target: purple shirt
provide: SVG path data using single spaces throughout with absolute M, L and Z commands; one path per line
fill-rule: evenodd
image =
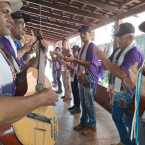
M 78 82 L 83 86 L 89 88 L 96 88 L 98 83 L 99 78 L 98 71 L 98 59 L 94 53 L 94 48 L 95 50 L 97 46 L 92 42 L 91 42 L 88 47 L 86 54 L 86 61 L 87 61 L 93 64 L 91 68 L 86 68 L 85 66 L 85 72 L 84 76 L 83 74 L 80 76 L 78 76 Z M 80 51 L 82 51 L 81 49 Z
M 131 49 L 125 54 L 123 63 L 120 65 L 120 68 L 124 71 L 129 75 L 130 75 L 129 70 L 130 67 L 136 63 L 134 62 L 138 62 L 138 70 L 142 65 L 142 64 L 144 61 L 144 54 L 142 50 L 137 46 Z M 132 95 L 133 95 L 135 89 L 130 89 L 124 85 L 125 89 Z M 109 58 L 111 61 L 112 63 L 113 59 L 115 52 L 120 48 L 116 48 L 112 54 Z M 116 58 L 118 59 L 116 60 L 118 60 L 121 54 L 120 52 Z M 112 77 L 114 77 L 113 80 L 115 80 L 115 76 Z M 111 82 L 111 79 L 110 80 Z

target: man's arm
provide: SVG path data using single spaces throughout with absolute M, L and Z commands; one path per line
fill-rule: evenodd
M 102 63 L 101 62 L 101 66 L 103 70 L 108 70 L 106 66 Z
M 95 54 L 98 58 L 99 59 L 100 59 L 105 67 L 103 68 L 103 67 L 102 65 L 103 70 L 105 68 L 105 71 L 107 69 L 108 70 L 115 76 L 119 78 L 119 79 L 123 79 L 127 77 L 129 75 L 127 73 L 118 66 L 114 64 L 110 61 L 111 60 L 107 58 L 108 56 L 108 51 L 106 51 L 106 49 L 103 51 L 102 51 L 98 49 L 96 49 L 94 53 L 95 53 Z
M 31 67 L 37 68 L 39 59 L 39 41 L 36 45 L 36 57 L 31 58 L 27 64 L 26 65 L 28 68 Z M 46 41 L 42 40 L 41 43 L 45 48 L 45 49 L 44 55 L 47 56 L 46 55 L 48 51 L 48 43 L 47 45 Z M 22 70 L 25 68 L 20 69 Z M 46 61 L 46 59 L 43 60 Z M 46 57 L 45 57 L 45 58 L 46 58 Z
M 114 64 L 107 58 L 102 60 L 103 63 L 106 67 L 112 74 L 120 79 L 123 79 L 127 77 L 129 75 L 127 73 L 118 66 Z
M 54 105 L 55 107 L 57 100 L 58 102 L 58 97 L 55 93 L 50 87 L 49 89 L 45 89 L 39 93 L 30 96 L 24 97 L 20 96 L 16 97 L 0 97 L 0 126 L 8 124 L 15 122 L 19 120 L 35 109 L 43 105 L 47 106 L 52 105 Z
M 35 49 L 34 48 L 32 44 L 34 43 L 30 42 L 28 43 L 26 43 L 22 48 L 18 50 L 18 56 L 19 60 L 22 56 L 24 56 L 27 51 L 28 53 L 31 49 Z
M 62 63 L 67 66 L 68 69 L 75 71 L 77 71 L 76 67 L 73 66 L 63 60 L 61 60 Z
M 73 62 L 88 68 L 91 68 L 93 64 L 87 61 L 77 59 L 72 56 L 70 57 L 66 57 L 65 60 L 69 62 Z

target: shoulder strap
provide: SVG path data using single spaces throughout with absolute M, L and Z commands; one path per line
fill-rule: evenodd
M 19 62 L 26 68 L 27 68 L 27 66 L 17 58 L 8 51 L 7 50 L 0 41 L 0 48 L 6 53 L 8 57 L 7 57 L 9 61 L 10 61 L 13 66 L 14 69 L 15 67 L 14 66 L 12 57 Z

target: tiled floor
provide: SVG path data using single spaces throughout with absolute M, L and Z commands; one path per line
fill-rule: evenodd
M 59 134 L 58 139 L 56 143 L 56 145 L 109 145 L 113 142 L 119 142 L 119 136 L 115 126 L 112 120 L 111 115 L 110 113 L 109 113 L 105 110 L 99 105 L 95 102 L 97 118 L 97 130 L 95 133 L 85 136 L 80 133 L 82 132 L 78 132 L 73 130 L 73 126 L 78 124 L 79 123 L 79 119 L 81 114 L 71 115 L 67 108 L 72 105 L 72 101 L 68 101 L 64 102 L 63 101 L 61 98 L 61 97 L 63 94 L 63 93 L 59 95 L 59 100 L 56 106 L 57 107 L 54 107 L 55 112 L 58 118 L 59 126 Z M 50 81 L 52 81 L 51 74 L 51 70 L 48 70 L 47 68 L 46 73 L 49 77 Z

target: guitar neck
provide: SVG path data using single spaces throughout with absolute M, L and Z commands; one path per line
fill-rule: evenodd
M 44 62 L 45 60 L 44 47 L 40 44 L 39 58 L 38 69 L 38 84 L 41 84 L 44 89 L 45 87 L 45 75 L 44 74 L 45 70 L 45 66 Z

